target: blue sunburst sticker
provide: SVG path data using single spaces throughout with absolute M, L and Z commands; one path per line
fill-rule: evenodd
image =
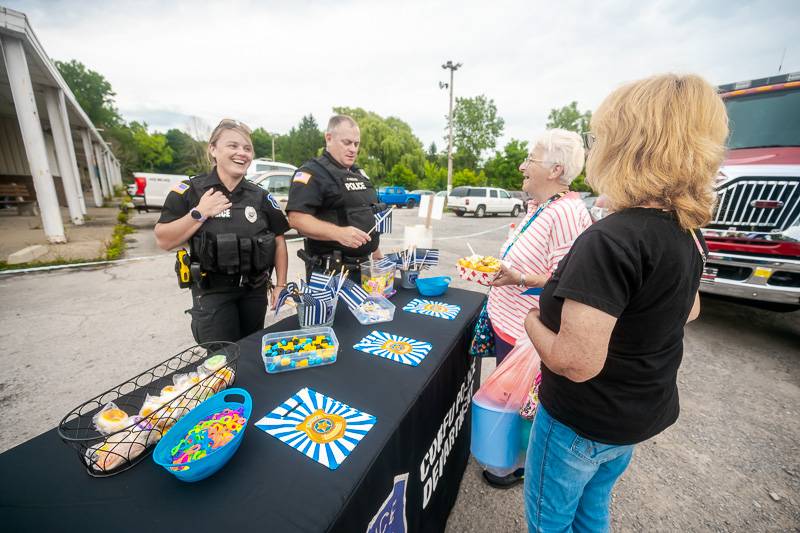
M 423 359 L 427 356 L 432 347 L 431 343 L 416 340 L 410 338 L 378 331 L 372 331 L 370 334 L 354 345 L 354 349 L 358 350 L 404 364 L 412 366 L 418 366 Z
M 459 313 L 461 308 L 457 305 L 417 298 L 409 302 L 403 309 L 403 311 L 450 320 L 453 320 Z
M 309 388 L 303 388 L 256 423 L 257 427 L 331 470 L 337 469 L 355 448 L 377 421 L 376 417 L 353 408 L 339 401 L 321 394 Z

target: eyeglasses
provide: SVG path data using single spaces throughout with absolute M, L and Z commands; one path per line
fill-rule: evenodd
M 552 164 L 553 165 L 559 165 L 560 163 L 552 161 L 543 160 L 534 158 L 529 156 L 529 157 L 525 159 L 524 164 L 537 163 L 543 164 L 548 163 Z
M 584 146 L 587 151 L 591 150 L 594 145 L 596 141 L 596 137 L 593 133 L 589 132 L 583 132 L 582 137 L 584 142 Z

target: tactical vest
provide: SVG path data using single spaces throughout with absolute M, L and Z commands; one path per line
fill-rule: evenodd
M 352 226 L 368 233 L 374 228 L 376 220 L 375 214 L 386 208 L 379 203 L 377 194 L 371 181 L 364 174 L 345 169 L 335 164 L 326 156 L 322 155 L 307 162 L 300 170 L 307 170 L 317 178 L 327 176 L 335 182 L 339 189 L 338 197 L 327 201 L 315 215 L 319 219 L 341 227 Z M 358 248 L 346 247 L 337 242 L 316 240 L 307 238 L 308 250 L 315 254 L 338 250 L 345 256 L 360 257 L 367 256 L 379 248 L 379 234 L 374 231 L 370 233 L 371 241 Z
M 206 273 L 241 276 L 251 281 L 265 279 L 273 266 L 276 247 L 274 233 L 270 231 L 268 219 L 262 210 L 266 193 L 260 188 L 245 181 L 238 186 L 243 190 L 237 194 L 237 198 L 234 202 L 232 195 L 227 195 L 233 206 L 214 217 L 209 217 L 191 239 L 190 248 L 191 262 L 200 264 L 201 270 Z M 190 183 L 193 192 L 199 200 L 204 193 L 205 175 L 192 178 Z

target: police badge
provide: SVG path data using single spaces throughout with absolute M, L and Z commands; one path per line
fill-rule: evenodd
M 245 216 L 247 220 L 251 223 L 255 223 L 257 219 L 257 212 L 254 207 L 248 205 L 245 209 Z

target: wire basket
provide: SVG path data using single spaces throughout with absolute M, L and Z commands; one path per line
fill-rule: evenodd
M 59 423 L 58 432 L 62 440 L 76 450 L 79 459 L 89 475 L 96 477 L 107 477 L 128 470 L 150 454 L 158 441 L 183 416 L 212 395 L 231 386 L 234 380 L 239 356 L 239 345 L 229 342 L 216 342 L 196 345 L 183 351 L 121 384 L 72 409 Z M 106 434 L 101 433 L 95 425 L 94 417 L 112 402 L 120 409 L 131 416 L 119 430 Z M 224 366 L 207 371 L 202 365 L 208 358 L 217 355 L 225 355 Z M 174 380 L 178 375 L 191 381 L 177 392 Z

